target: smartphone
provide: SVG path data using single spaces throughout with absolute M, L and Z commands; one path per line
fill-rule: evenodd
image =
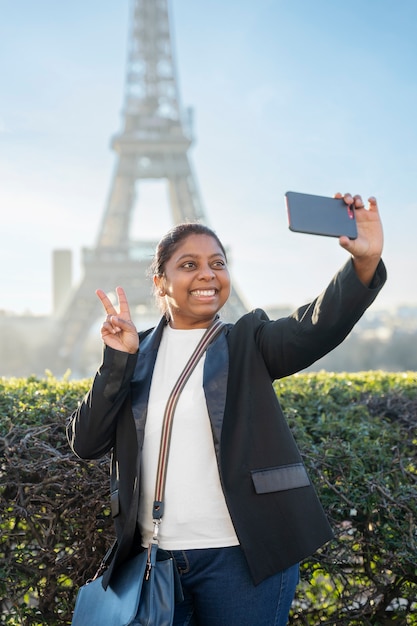
M 339 237 L 343 235 L 347 236 L 351 239 L 357 239 L 357 227 L 354 207 L 346 204 L 343 199 L 338 199 L 289 191 L 285 195 L 289 228 L 295 232 L 335 237 Z

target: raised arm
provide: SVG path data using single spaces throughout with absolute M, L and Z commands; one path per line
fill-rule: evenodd
M 121 287 L 117 287 L 118 307 L 118 312 L 106 294 L 101 290 L 97 290 L 97 294 L 103 304 L 107 315 L 101 329 L 101 335 L 106 348 L 103 355 L 103 361 L 95 376 L 93 383 L 87 395 L 70 418 L 67 428 L 67 436 L 72 449 L 82 458 L 100 458 L 114 446 L 116 428 L 120 410 L 129 394 L 131 380 L 136 364 L 139 341 L 137 330 L 131 320 L 129 308 L 125 292 Z

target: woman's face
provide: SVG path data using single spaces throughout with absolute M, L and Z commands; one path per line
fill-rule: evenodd
M 160 295 L 165 297 L 171 327 L 180 329 L 201 328 L 208 327 L 218 311 L 226 302 L 230 293 L 230 278 L 224 254 L 215 239 L 209 235 L 191 234 L 179 246 L 166 264 L 164 276 L 154 276 L 154 281 Z

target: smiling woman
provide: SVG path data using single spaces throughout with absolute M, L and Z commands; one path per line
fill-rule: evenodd
M 155 264 L 158 269 L 153 278 L 157 296 L 171 327 L 179 329 L 206 328 L 228 299 L 230 292 L 230 279 L 225 251 L 219 240 L 212 235 L 208 229 L 197 224 L 186 224 L 177 235 L 175 245 L 170 237 L 159 244 L 157 252 L 157 259 Z M 163 257 L 168 260 L 160 262 Z M 179 229 L 173 229 L 172 234 Z
M 184 599 L 175 606 L 174 626 L 218 626 L 285 626 L 298 580 L 298 565 L 333 535 L 270 382 L 305 368 L 340 343 L 378 294 L 385 280 L 385 269 L 381 260 L 382 232 L 376 200 L 371 198 L 367 209 L 358 208 L 358 237 L 354 242 L 343 236 L 339 242 L 352 256 L 319 297 L 287 318 L 271 321 L 260 308 L 244 315 L 234 324 L 220 324 L 218 318 L 231 290 L 225 249 L 215 233 L 199 223 L 178 224 L 163 237 L 157 247 L 152 269 L 155 292 L 163 314 L 157 327 L 138 333 L 132 322 L 125 291 L 118 286 L 119 312 L 102 290 L 96 291 L 107 313 L 101 332 L 105 347 L 103 361 L 88 394 L 69 420 L 68 437 L 74 452 L 83 458 L 99 458 L 112 449 L 111 487 L 113 515 L 119 542 L 103 579 L 104 586 L 110 584 L 125 561 L 157 540 L 160 548 L 169 552 L 177 567 Z M 169 462 L 163 498 L 154 495 L 160 445 L 167 457 L 165 418 L 173 393 L 203 338 L 207 342 L 179 396 L 169 436 Z M 347 195 L 344 202 L 362 206 L 362 197 Z M 265 534 L 265 520 L 270 524 Z

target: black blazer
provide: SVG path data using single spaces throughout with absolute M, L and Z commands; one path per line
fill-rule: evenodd
M 302 370 L 337 346 L 346 336 L 375 298 L 387 278 L 382 260 L 369 288 L 360 283 L 350 260 L 335 277 L 325 291 L 313 302 L 300 308 L 291 316 L 273 322 L 259 309 L 245 315 L 234 324 L 227 324 L 223 333 L 208 347 L 204 369 L 204 388 L 224 495 L 238 538 L 247 560 L 255 585 L 269 576 L 307 557 L 332 537 L 332 531 L 302 462 L 300 454 L 280 407 L 271 381 Z M 114 568 L 139 548 L 140 542 L 136 521 L 140 490 L 140 460 L 152 373 L 165 321 L 163 318 L 157 327 L 140 334 L 140 350 L 135 356 L 105 347 L 103 360 L 87 396 L 71 417 L 67 432 L 71 447 L 80 458 L 99 458 L 112 449 L 111 487 L 112 507 L 118 543 L 117 549 L 103 580 L 106 586 Z

